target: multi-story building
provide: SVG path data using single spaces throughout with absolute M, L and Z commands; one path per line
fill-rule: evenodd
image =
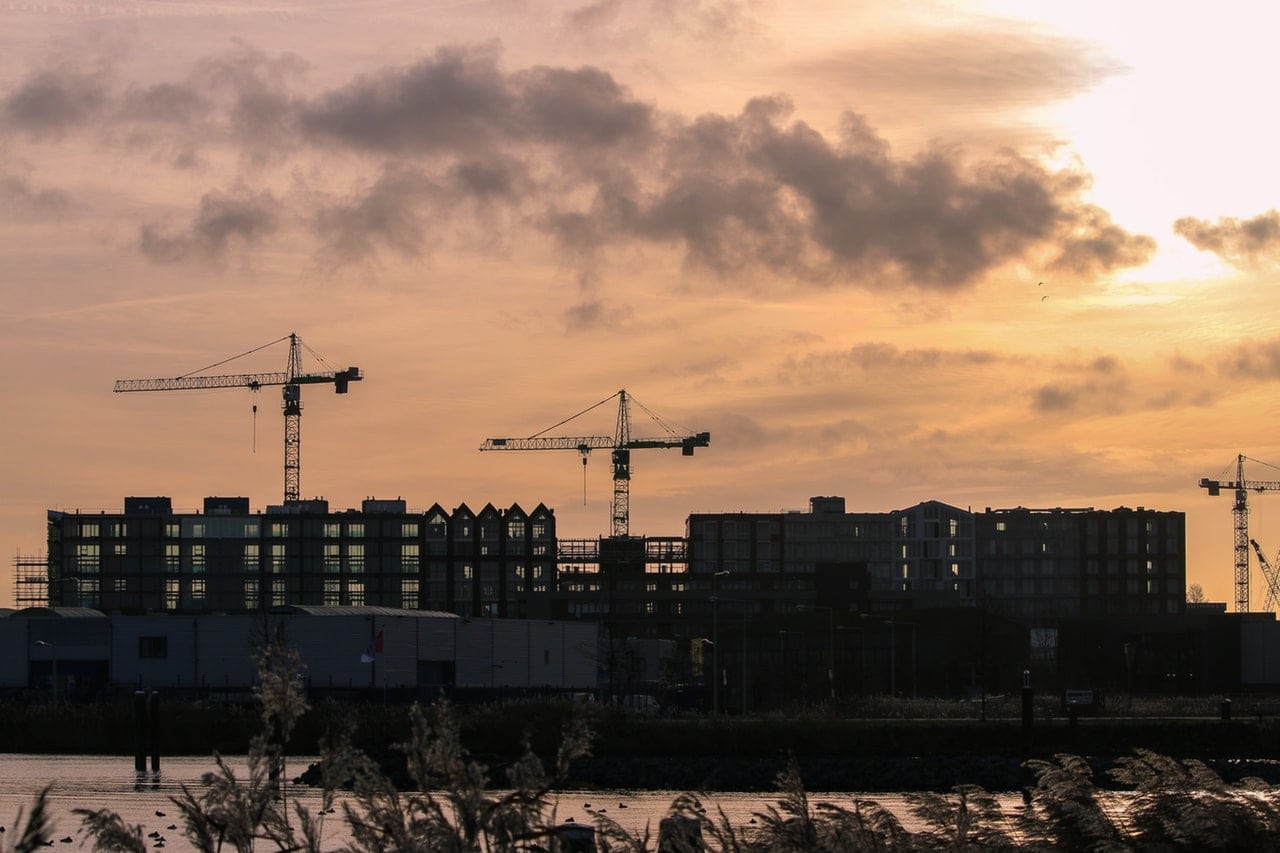
M 464 615 L 544 618 L 550 614 L 556 551 L 555 513 L 541 504 L 528 513 L 516 504 L 504 510 L 488 505 L 476 513 L 464 504 L 450 512 L 437 504 L 424 512 L 409 512 L 403 500 L 365 500 L 360 510 L 331 511 L 326 501 L 311 500 L 251 513 L 248 498 L 206 498 L 203 512 L 174 512 L 169 497 L 126 498 L 123 513 L 48 513 L 48 553 L 51 601 L 117 612 L 242 613 L 286 605 L 369 606 L 439 610 Z
M 988 510 L 976 516 L 979 557 L 978 572 L 981 602 L 991 610 L 1032 623 L 1046 623 L 1065 618 L 1094 617 L 1124 617 L 1183 613 L 1185 609 L 1185 513 L 1136 508 L 1108 510 L 1059 508 L 1033 509 L 1021 508 Z

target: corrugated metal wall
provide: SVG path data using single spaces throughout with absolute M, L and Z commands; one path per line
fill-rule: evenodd
M 32 645 L 58 625 L 58 654 L 64 659 L 109 661 L 110 682 L 117 687 L 248 690 L 255 676 L 254 652 L 268 636 L 277 636 L 301 655 L 304 675 L 313 688 L 343 688 L 440 686 L 451 672 L 458 688 L 536 688 L 590 690 L 597 686 L 597 625 L 589 623 L 480 619 L 372 612 L 363 614 L 321 615 L 296 613 L 262 616 L 207 615 L 197 617 L 159 614 L 88 619 L 0 618 L 0 661 L 0 688 L 29 687 L 30 661 L 50 658 L 52 647 Z M 362 658 L 382 633 L 382 650 L 371 663 Z

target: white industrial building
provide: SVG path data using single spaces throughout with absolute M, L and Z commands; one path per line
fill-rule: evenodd
M 244 691 L 255 682 L 254 651 L 267 637 L 277 637 L 300 654 L 301 664 L 297 676 L 317 691 L 397 690 L 426 695 L 466 691 L 595 691 L 599 681 L 598 625 L 594 622 L 467 618 L 442 612 L 375 607 L 327 607 L 287 606 L 252 615 L 109 615 L 87 608 L 32 608 L 0 611 L 0 678 L 0 689 L 52 689 L 56 679 L 59 693 L 86 698 L 128 688 L 207 691 Z

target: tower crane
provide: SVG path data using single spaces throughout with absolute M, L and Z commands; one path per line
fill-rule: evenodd
M 124 379 L 115 381 L 113 392 L 163 391 L 244 387 L 256 392 L 263 386 L 282 385 L 282 407 L 284 419 L 284 500 L 286 504 L 298 501 L 300 492 L 300 448 L 301 386 L 307 384 L 332 383 L 337 394 L 347 394 L 349 383 L 364 379 L 358 368 L 334 369 L 308 348 L 312 355 L 325 366 L 330 368 L 330 372 L 303 373 L 301 369 L 301 350 L 304 345 L 296 333 L 184 375 L 166 379 Z M 198 375 L 209 369 L 280 343 L 287 339 L 290 344 L 285 372 L 210 375 Z
M 1263 605 L 1262 612 L 1274 612 L 1280 597 L 1280 578 L 1277 574 L 1277 569 L 1266 559 L 1261 548 L 1255 539 L 1250 539 L 1250 543 L 1254 549 L 1268 587 L 1266 598 Z
M 1260 492 L 1280 490 L 1280 481 L 1245 480 L 1244 463 L 1248 457 L 1241 454 L 1237 456 L 1235 480 L 1226 480 L 1228 469 L 1224 470 L 1217 479 L 1201 478 L 1199 487 L 1205 488 L 1210 496 L 1217 496 L 1222 489 L 1235 490 L 1235 500 L 1233 506 L 1235 611 L 1248 613 L 1250 604 L 1249 589 L 1249 543 L 1248 520 L 1249 510 L 1247 502 L 1248 491 Z
M 580 412 L 527 438 L 488 438 L 479 449 L 484 451 L 549 450 L 576 450 L 581 456 L 584 467 L 591 451 L 595 449 L 611 449 L 614 489 L 612 505 L 611 535 L 616 538 L 629 536 L 629 487 L 631 476 L 630 451 L 641 449 L 680 449 L 683 456 L 692 456 L 695 448 L 709 446 L 710 432 L 682 435 L 633 398 L 623 389 Z M 615 399 L 619 400 L 615 435 L 561 436 L 546 436 L 549 432 Z M 641 407 L 668 435 L 655 438 L 636 438 L 631 435 L 629 407 L 632 402 Z

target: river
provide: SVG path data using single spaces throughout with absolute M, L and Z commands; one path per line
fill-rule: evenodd
M 201 775 L 215 766 L 210 756 L 163 757 L 159 774 L 135 774 L 132 756 L 64 756 L 0 754 L 0 825 L 14 833 L 20 808 L 25 816 L 41 787 L 52 784 L 49 802 L 56 848 L 77 849 L 86 838 L 74 809 L 112 809 L 131 825 L 142 825 L 144 837 L 155 831 L 160 836 L 147 839 L 151 847 L 163 836 L 165 850 L 190 850 L 182 834 L 181 821 L 170 797 L 180 794 L 182 784 L 198 788 Z M 558 820 L 591 825 L 591 810 L 603 811 L 627 831 L 641 834 L 647 826 L 655 840 L 659 822 L 679 792 L 617 790 L 569 791 L 559 792 L 556 813 Z M 717 792 L 699 796 L 711 816 L 721 810 L 735 827 L 749 826 L 754 815 L 777 803 L 769 793 Z M 811 793 L 811 801 L 850 805 L 854 798 L 872 798 L 894 812 L 908 829 L 916 829 L 903 794 L 856 794 L 846 793 Z M 324 823 L 324 849 L 337 849 L 349 840 L 340 809 Z M 320 793 L 313 788 L 290 785 L 288 798 L 302 802 L 316 814 L 320 809 Z M 290 757 L 288 769 L 290 776 L 305 768 L 313 758 Z M 230 766 L 242 777 L 246 769 L 244 756 L 227 758 Z

